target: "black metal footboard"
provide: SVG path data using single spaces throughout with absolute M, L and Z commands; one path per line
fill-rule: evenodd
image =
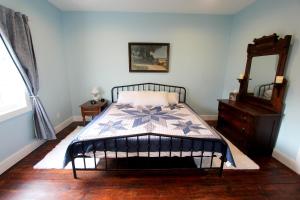
M 200 162 L 199 169 L 215 169 L 221 177 L 223 169 L 223 166 L 226 159 L 227 144 L 221 139 L 213 139 L 193 138 L 181 136 L 169 136 L 153 133 L 149 133 L 145 134 L 142 134 L 126 136 L 122 136 L 99 139 L 73 142 L 69 147 L 69 154 L 72 164 L 74 178 L 77 178 L 77 170 L 97 170 L 101 171 L 116 170 L 133 170 L 132 168 L 124 168 L 118 169 L 108 167 L 108 159 L 113 159 L 117 161 L 119 159 L 128 159 L 133 157 L 138 158 L 166 158 L 170 157 L 187 158 L 199 158 Z M 219 155 L 220 155 L 220 162 L 219 166 L 213 166 L 213 160 Z M 93 159 L 93 167 L 87 167 L 86 158 Z M 97 158 L 100 154 L 100 162 L 105 162 L 105 167 L 98 167 Z M 82 159 L 83 163 L 81 167 L 76 166 L 75 159 Z M 142 168 L 134 170 L 149 170 L 151 168 Z M 206 161 L 206 165 L 203 165 L 204 158 Z M 167 168 L 171 170 L 175 168 Z

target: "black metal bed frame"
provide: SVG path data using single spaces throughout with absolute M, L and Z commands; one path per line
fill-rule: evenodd
M 263 96 L 266 91 L 267 90 L 272 89 L 272 87 L 276 84 L 272 83 L 266 83 L 268 84 L 264 84 L 259 86 L 258 95 L 259 97 Z
M 172 153 L 179 153 L 179 158 L 200 158 L 200 166 L 198 169 L 216 169 L 220 177 L 222 175 L 224 163 L 226 159 L 227 144 L 222 138 L 221 140 L 205 138 L 194 138 L 182 136 L 170 136 L 162 134 L 152 133 L 145 133 L 143 134 L 136 134 L 128 136 L 120 136 L 80 141 L 73 142 L 70 147 L 69 155 L 71 160 L 74 178 L 77 178 L 77 171 L 88 170 L 106 171 L 133 170 L 164 170 L 165 168 L 161 169 L 155 168 L 156 169 L 150 168 L 135 169 L 129 168 L 126 169 L 108 168 L 108 152 L 113 152 L 115 155 L 113 159 L 117 161 L 124 158 L 118 157 L 118 153 L 126 154 L 126 159 L 134 157 L 140 158 L 141 157 L 151 159 L 149 158 L 154 158 L 151 154 L 151 147 L 155 145 L 154 140 L 150 140 L 152 135 L 158 137 L 158 151 L 153 152 L 159 155 L 156 158 L 172 157 Z M 179 102 L 185 103 L 186 97 L 186 89 L 182 87 L 151 83 L 140 83 L 142 84 L 137 84 L 113 87 L 111 91 L 112 98 L 112 102 L 116 102 L 118 97 L 119 91 L 134 91 L 138 90 L 157 91 L 177 92 L 179 95 Z M 98 168 L 96 158 L 97 145 L 101 144 L 102 142 L 105 164 L 105 168 Z M 213 166 L 213 159 L 217 156 L 215 150 L 217 142 L 221 147 L 221 161 L 220 166 L 216 167 Z M 197 142 L 201 142 L 202 148 L 200 155 L 195 155 L 194 144 Z M 170 140 L 169 146 L 167 151 L 161 149 L 162 138 Z M 91 157 L 91 153 L 94 161 L 94 168 L 87 168 L 86 163 L 86 158 Z M 137 144 L 135 150 L 130 149 L 128 141 L 133 138 L 136 139 Z M 79 168 L 75 167 L 75 158 L 83 158 L 83 167 Z M 205 144 L 210 144 L 211 148 L 210 150 L 211 154 L 209 155 L 204 155 Z M 202 166 L 202 162 L 205 157 L 210 159 L 210 166 L 208 167 Z M 80 146 L 82 150 L 80 154 L 74 152 L 74 145 Z M 117 146 L 121 141 L 125 142 L 126 149 L 121 149 Z M 108 142 L 114 142 L 114 151 L 107 148 Z M 184 148 L 184 142 L 190 143 L 189 151 L 186 150 L 186 144 Z M 141 146 L 140 137 L 143 137 L 143 144 L 146 144 L 146 148 Z M 183 156 L 183 152 L 190 152 L 188 156 Z M 180 150 L 173 148 L 176 143 Z M 136 153 L 136 156 L 130 156 L 129 153 Z M 146 153 L 148 156 L 140 156 L 141 153 Z M 169 156 L 162 156 L 163 153 Z M 89 146 L 87 153 L 87 146 Z

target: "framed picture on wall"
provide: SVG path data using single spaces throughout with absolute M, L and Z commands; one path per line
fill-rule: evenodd
M 144 43 L 130 42 L 132 43 L 128 43 L 129 53 L 129 71 L 132 72 L 168 72 L 169 70 L 169 52 L 170 44 L 168 43 Z

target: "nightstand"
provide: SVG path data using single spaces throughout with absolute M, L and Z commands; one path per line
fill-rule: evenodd
M 84 104 L 80 105 L 81 109 L 81 113 L 83 118 L 83 122 L 85 126 L 86 122 L 85 116 L 91 116 L 93 118 L 101 112 L 107 105 L 107 101 L 105 100 L 103 101 L 97 101 L 96 104 L 91 104 L 91 102 L 89 101 L 85 102 Z

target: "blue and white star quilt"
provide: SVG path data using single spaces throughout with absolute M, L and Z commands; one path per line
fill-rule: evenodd
M 77 138 L 79 140 L 85 140 L 118 136 L 123 136 L 135 134 L 154 133 L 163 134 L 169 136 L 179 136 L 203 138 L 213 138 L 220 139 L 220 136 L 212 129 L 195 113 L 185 104 L 181 104 L 166 106 L 151 106 L 137 107 L 127 104 L 112 104 L 105 113 L 104 113 L 92 122 Z
M 166 106 L 151 106 L 137 107 L 127 104 L 117 104 L 113 103 L 108 109 L 97 117 L 82 130 L 75 138 L 72 143 L 80 142 L 72 147 L 73 153 L 80 155 L 84 152 L 87 156 L 91 151 L 92 147 L 96 147 L 96 155 L 101 158 L 105 156 L 112 158 L 116 158 L 115 150 L 118 145 L 118 157 L 148 156 L 148 136 L 136 136 L 144 134 L 151 133 L 167 136 L 161 136 L 161 143 L 158 136 L 152 135 L 149 137 L 152 142 L 150 144 L 150 157 L 158 157 L 160 151 L 162 156 L 169 156 L 170 148 L 172 148 L 172 152 L 171 156 L 180 156 L 182 150 L 182 156 L 191 156 L 191 147 L 194 155 L 202 155 L 209 156 L 214 152 L 221 156 L 222 149 L 221 147 L 224 142 L 219 134 L 213 129 L 193 111 L 185 104 L 181 104 Z M 200 138 L 192 144 L 191 140 L 185 140 L 181 149 L 179 140 L 171 140 L 172 136 L 177 136 L 191 138 Z M 121 136 L 133 136 L 128 138 L 128 147 L 123 139 L 114 140 L 114 138 Z M 230 150 L 228 147 L 226 155 L 227 160 L 234 164 Z M 65 165 L 70 161 L 70 157 L 69 152 L 72 144 L 70 144 L 65 157 Z M 106 137 L 106 146 L 103 142 Z M 82 141 L 86 144 L 81 145 L 80 141 Z M 216 141 L 215 145 L 210 141 Z M 124 153 L 128 150 L 129 154 Z M 107 152 L 104 154 L 105 148 Z

